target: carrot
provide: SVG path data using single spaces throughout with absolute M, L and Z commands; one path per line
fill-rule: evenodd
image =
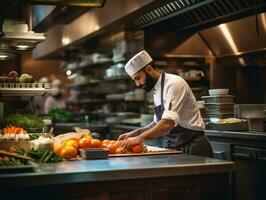
M 15 128 L 14 130 L 14 134 L 19 134 L 21 132 L 21 128 Z

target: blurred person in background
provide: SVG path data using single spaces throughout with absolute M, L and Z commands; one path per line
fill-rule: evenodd
M 61 109 L 65 109 L 66 107 L 66 103 L 64 99 L 64 91 L 62 82 L 58 79 L 56 79 L 52 81 L 52 86 L 51 91 L 49 95 L 46 99 L 44 105 L 44 113 L 46 114 L 52 109 L 60 108 Z
M 41 96 L 34 96 L 33 99 L 33 105 L 34 111 L 36 115 L 43 115 L 44 113 L 44 104 L 47 97 L 46 93 L 45 95 Z M 49 81 L 47 77 L 43 77 L 39 79 L 38 82 L 39 83 L 48 83 Z

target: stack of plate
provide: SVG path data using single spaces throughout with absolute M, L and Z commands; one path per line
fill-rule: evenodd
M 204 101 L 205 102 L 204 105 L 206 109 L 206 117 L 209 118 L 215 117 L 218 118 L 224 118 L 233 117 L 234 113 L 234 96 L 232 95 L 228 95 L 229 90 L 227 89 L 211 89 L 213 90 L 209 90 L 209 92 L 210 96 L 202 96 L 202 98 Z

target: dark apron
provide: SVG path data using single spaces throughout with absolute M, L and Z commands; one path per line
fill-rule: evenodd
M 212 149 L 208 140 L 204 133 L 204 131 L 198 131 L 187 129 L 179 125 L 175 127 L 165 135 L 159 138 L 160 144 L 160 146 L 164 148 L 182 150 L 183 152 L 184 153 L 197 155 L 202 156 L 212 157 L 213 155 Z M 160 121 L 163 113 L 165 109 L 164 107 L 163 100 L 164 85 L 165 79 L 165 74 L 166 73 L 162 72 L 161 87 L 161 104 L 162 105 L 154 106 L 154 111 L 158 122 L 159 121 Z

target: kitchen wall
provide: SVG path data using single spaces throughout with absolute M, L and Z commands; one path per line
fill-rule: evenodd
M 14 70 L 15 71 L 19 72 L 20 71 L 19 68 L 19 59 L 14 59 L 12 60 L 0 61 L 0 75 L 4 74 L 8 74 L 9 72 Z

